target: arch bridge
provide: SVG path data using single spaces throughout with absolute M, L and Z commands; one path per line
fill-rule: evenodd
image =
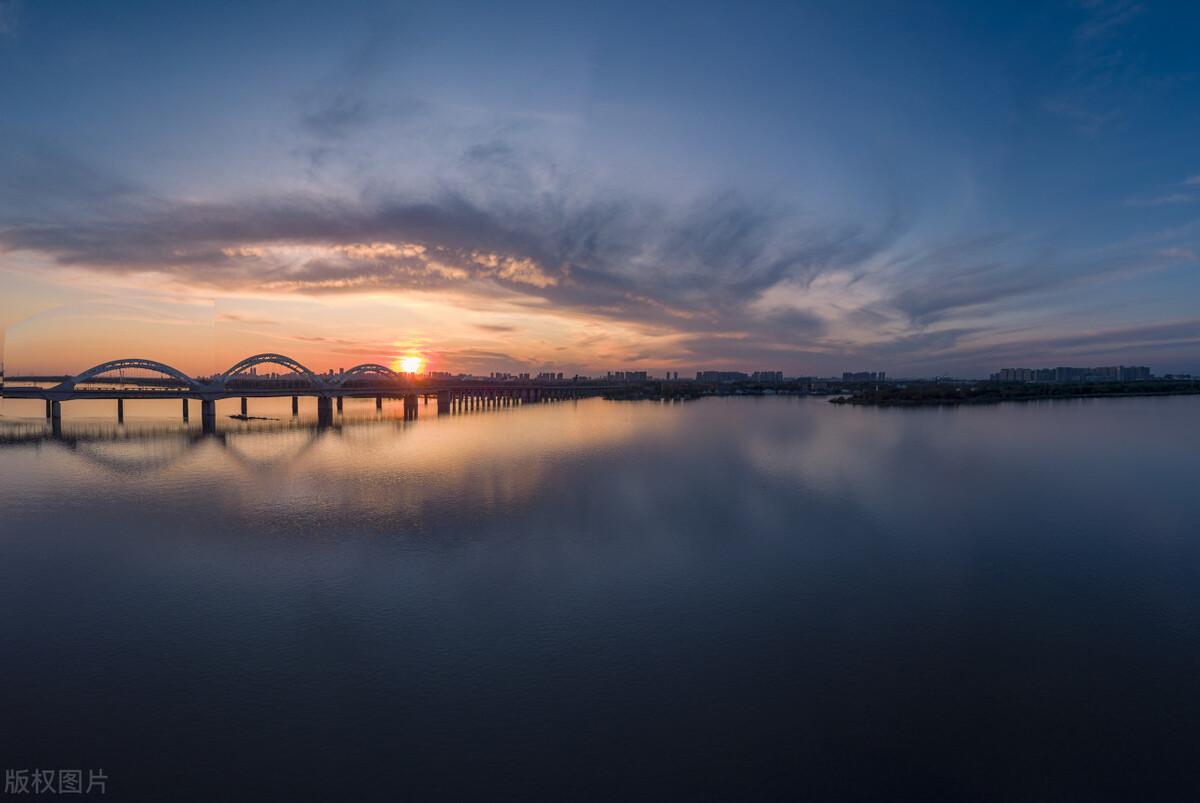
M 342 414 L 344 397 L 374 397 L 376 410 L 382 409 L 384 399 L 403 399 L 405 418 L 416 418 L 419 400 L 437 399 L 437 413 L 463 412 L 595 395 L 616 387 L 612 382 L 582 382 L 555 380 L 509 380 L 461 378 L 436 378 L 399 373 L 379 363 L 364 363 L 339 372 L 317 373 L 288 355 L 271 352 L 252 355 L 209 377 L 194 377 L 166 363 L 147 358 L 124 358 L 101 363 L 72 376 L 26 376 L 0 377 L 0 397 L 45 400 L 47 419 L 60 420 L 62 402 L 80 399 L 116 399 L 118 421 L 123 421 L 125 401 L 141 399 L 182 399 L 182 420 L 189 420 L 189 401 L 199 401 L 205 428 L 211 427 L 217 400 L 241 397 L 241 417 L 248 417 L 249 398 L 292 397 L 292 415 L 298 415 L 300 397 L 316 397 L 318 422 L 331 421 L 334 407 Z M 282 373 L 258 374 L 257 367 L 267 365 L 286 369 Z M 127 371 L 158 376 L 126 376 Z M 12 385 L 21 381 L 33 383 L 29 385 Z

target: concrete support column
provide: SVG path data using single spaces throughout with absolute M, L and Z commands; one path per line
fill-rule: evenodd
M 117 399 L 117 419 L 119 423 L 123 423 L 124 417 L 124 412 L 123 399 Z
M 51 413 L 51 419 L 61 419 L 61 402 L 56 400 L 51 402 L 50 401 Z
M 53 402 L 48 399 L 45 402 L 45 417 L 49 420 L 52 416 L 52 406 Z
M 375 406 L 376 410 L 381 410 L 383 405 L 382 404 L 382 397 L 378 395 L 375 399 Z M 415 405 L 415 395 L 414 398 L 414 407 Z M 407 396 L 406 401 L 407 403 Z
M 344 399 L 341 395 L 336 398 L 336 407 L 339 414 L 343 414 L 344 404 Z
M 415 419 L 417 416 L 418 405 L 417 396 L 414 394 L 410 394 L 403 397 L 404 405 L 404 415 L 405 419 Z
M 328 397 L 318 396 L 317 400 L 318 426 L 329 426 L 332 422 L 333 416 L 332 403 L 332 399 Z
M 189 402 L 186 398 L 182 400 L 182 420 L 185 422 L 189 421 Z
M 215 432 L 215 401 L 202 399 L 201 404 L 202 430 L 206 433 L 211 433 Z
M 241 411 L 241 415 L 244 417 L 248 415 L 248 399 L 245 397 L 241 397 L 240 402 Z
M 448 414 L 451 412 L 451 397 L 449 391 L 440 391 L 437 395 L 437 412 L 439 415 Z
M 292 410 L 292 416 L 298 416 L 299 411 L 298 396 L 291 396 Z

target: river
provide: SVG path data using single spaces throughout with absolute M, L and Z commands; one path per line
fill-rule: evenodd
M 250 414 L 274 420 L 235 422 L 236 401 L 223 402 L 216 436 L 179 422 L 178 402 L 130 402 L 118 427 L 113 402 L 68 402 L 60 436 L 51 437 L 39 403 L 5 401 L 0 412 L 0 758 L 7 768 L 103 768 L 109 798 L 141 800 L 526 798 L 851 799 L 1180 799 L 1200 792 L 1194 754 L 1200 715 L 1200 397 L 1135 398 L 906 410 L 839 407 L 814 398 L 709 398 L 685 404 L 585 400 L 438 417 L 431 406 L 406 423 L 400 405 L 351 400 L 332 428 L 317 428 L 311 409 L 293 421 L 288 400 L 252 400 Z

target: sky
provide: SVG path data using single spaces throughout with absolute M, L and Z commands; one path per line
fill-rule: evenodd
M 0 320 L 7 373 L 73 373 L 118 356 L 156 359 L 192 373 L 215 372 L 254 352 L 280 352 L 319 370 L 419 356 L 427 370 L 598 373 L 608 371 L 781 370 L 792 376 L 884 369 L 892 376 L 984 376 L 1003 367 L 1146 364 L 1156 372 L 1200 372 L 1200 3 L 1124 0 L 1063 0 L 1015 3 L 908 2 L 678 3 L 127 2 L 122 0 L 0 0 Z

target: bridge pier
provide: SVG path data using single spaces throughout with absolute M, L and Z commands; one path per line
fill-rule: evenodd
M 53 402 L 48 399 L 45 402 L 45 417 L 49 420 L 52 416 L 52 406 Z
M 240 402 L 241 414 L 245 418 L 248 414 L 248 399 L 245 397 L 241 397 Z
M 450 414 L 451 410 L 451 396 L 449 391 L 439 391 L 437 394 L 437 411 L 438 415 Z
M 320 396 L 317 399 L 318 425 L 323 426 L 328 426 L 332 424 L 333 413 L 332 408 L 332 400 L 330 397 Z
M 410 394 L 403 397 L 404 407 L 404 415 L 405 419 L 416 419 L 418 406 L 416 394 Z
M 50 412 L 52 420 L 61 420 L 61 402 L 56 400 L 49 403 L 50 407 Z
M 339 414 L 343 414 L 343 397 L 339 395 L 336 399 L 336 407 Z
M 189 421 L 189 401 L 185 397 L 182 401 L 182 419 L 185 423 Z
M 201 399 L 202 432 L 211 433 L 215 432 L 216 404 L 215 400 L 207 400 Z
M 375 406 L 376 410 L 381 410 L 383 405 L 382 402 L 383 401 L 381 396 L 375 396 Z M 405 397 L 406 403 L 406 409 L 407 407 L 407 397 Z M 413 397 L 414 401 L 414 407 L 415 405 L 415 397 Z
M 292 408 L 292 416 L 298 416 L 299 410 L 298 396 L 291 396 Z
M 117 399 L 117 417 L 118 423 L 123 423 L 124 419 L 124 399 Z

